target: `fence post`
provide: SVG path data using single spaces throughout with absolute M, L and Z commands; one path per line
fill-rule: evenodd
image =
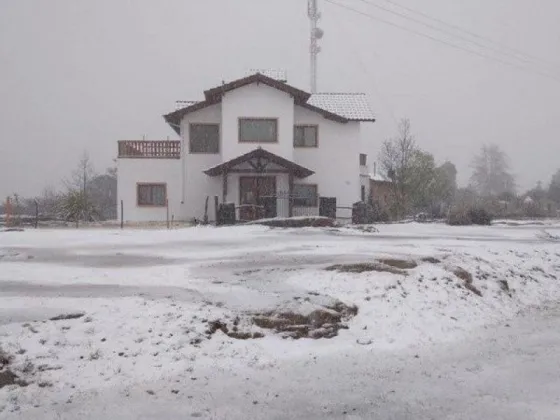
M 203 224 L 208 224 L 208 206 L 209 196 L 207 196 L 205 202 L 205 209 L 204 213 Z
M 5 225 L 6 227 L 10 227 L 12 222 L 11 219 L 12 213 L 12 209 L 11 200 L 9 196 L 6 199 L 5 210 L 6 214 Z
M 219 204 L 219 198 L 218 196 L 214 196 L 214 203 L 215 217 L 216 225 L 218 224 L 218 220 Z
M 38 224 L 39 214 L 38 204 L 37 200 L 34 201 L 35 205 L 35 229 L 37 229 L 38 228 Z
M 169 210 L 169 202 L 167 198 L 166 200 L 166 221 L 167 229 L 171 228 L 170 227 Z
M 121 200 L 120 203 L 120 215 L 121 221 L 120 225 L 121 231 L 124 227 L 124 209 L 123 200 Z

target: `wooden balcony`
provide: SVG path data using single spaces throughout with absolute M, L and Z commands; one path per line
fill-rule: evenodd
M 157 159 L 181 159 L 181 142 L 168 140 L 162 141 L 157 140 L 155 141 L 139 141 L 123 140 L 118 142 L 118 158 L 125 158 L 142 159 L 146 158 Z

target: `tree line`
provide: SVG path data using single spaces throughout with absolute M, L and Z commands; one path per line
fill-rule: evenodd
M 107 168 L 103 173 L 96 172 L 88 153 L 84 152 L 78 163 L 69 176 L 61 181 L 62 188 L 46 187 L 41 194 L 35 197 L 22 197 L 16 193 L 9 196 L 0 205 L 0 214 L 10 214 L 11 225 L 15 225 L 32 222 L 37 220 L 44 221 L 55 220 L 74 223 L 98 221 L 113 220 L 117 218 L 117 174 L 116 167 Z
M 391 198 L 385 209 L 375 209 L 382 218 L 399 219 L 421 213 L 433 218 L 456 218 L 458 223 L 463 219 L 486 213 L 484 219 L 494 216 L 509 217 L 533 217 L 556 216 L 560 205 L 560 168 L 553 176 L 549 184 L 545 186 L 540 182 L 533 188 L 518 195 L 515 176 L 511 171 L 507 154 L 495 144 L 484 145 L 473 158 L 471 164 L 472 173 L 468 187 L 459 188 L 457 184 L 457 169 L 452 162 L 447 161 L 437 165 L 433 155 L 419 147 L 412 133 L 410 121 L 405 119 L 400 122 L 396 136 L 383 142 L 379 158 L 382 170 L 386 178 L 390 182 Z M 375 206 L 376 198 L 371 196 L 371 200 Z

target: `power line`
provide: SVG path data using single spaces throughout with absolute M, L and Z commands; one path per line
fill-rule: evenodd
M 389 25 L 416 35 L 439 43 L 458 50 L 490 60 L 498 62 L 505 65 L 529 72 L 531 72 L 550 79 L 560 82 L 560 79 L 557 79 L 550 74 L 544 73 L 521 66 L 517 64 L 502 60 L 502 59 L 484 54 L 474 50 L 468 49 L 458 45 L 412 29 L 397 24 L 383 19 L 343 4 L 330 0 L 325 0 L 326 2 L 355 13 L 376 21 Z
M 449 30 L 440 28 L 434 25 L 415 18 L 408 15 L 379 5 L 369 0 L 358 0 L 364 3 L 381 10 L 419 24 L 429 28 L 457 38 L 482 48 L 487 49 L 496 53 L 508 56 L 516 60 L 518 60 L 527 64 L 535 64 L 533 59 L 521 57 L 517 54 L 505 51 L 499 48 L 493 47 L 457 34 Z M 389 0 L 385 0 L 392 4 L 396 4 Z
M 480 35 L 474 32 L 454 24 L 450 23 L 426 13 L 403 5 L 392 0 L 383 0 L 386 2 L 393 5 L 443 25 L 478 39 L 482 40 L 499 47 L 506 49 L 519 55 L 531 59 L 540 61 L 545 64 L 555 67 L 560 66 L 558 64 L 533 55 L 516 48 L 511 47 L 503 43 L 498 42 L 486 37 Z

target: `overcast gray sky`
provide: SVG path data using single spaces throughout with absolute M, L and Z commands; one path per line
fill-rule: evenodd
M 249 68 L 287 68 L 290 83 L 308 89 L 308 25 L 306 0 L 0 0 L 0 198 L 14 192 L 26 195 L 39 193 L 46 185 L 56 186 L 71 170 L 84 150 L 88 150 L 98 171 L 112 164 L 119 139 L 162 139 L 175 136 L 160 115 L 172 110 L 176 99 L 200 99 L 203 90 L 241 75 Z M 379 121 L 366 129 L 375 155 L 381 142 L 395 131 L 396 119 L 409 117 L 419 144 L 441 160 L 449 159 L 458 165 L 461 182 L 468 180 L 470 158 L 483 143 L 495 142 L 507 152 L 521 188 L 526 188 L 541 180 L 547 184 L 560 163 L 560 0 L 399 0 L 395 1 L 543 59 L 524 71 L 457 50 L 319 0 L 325 33 L 319 67 L 319 91 L 364 91 L 368 94 Z M 457 40 L 382 11 L 360 0 L 335 0 L 374 16 L 482 52 L 477 46 Z M 401 12 L 386 0 L 370 1 Z M 547 72 L 558 80 L 542 77 L 535 72 Z M 484 52 L 496 56 L 496 51 Z

